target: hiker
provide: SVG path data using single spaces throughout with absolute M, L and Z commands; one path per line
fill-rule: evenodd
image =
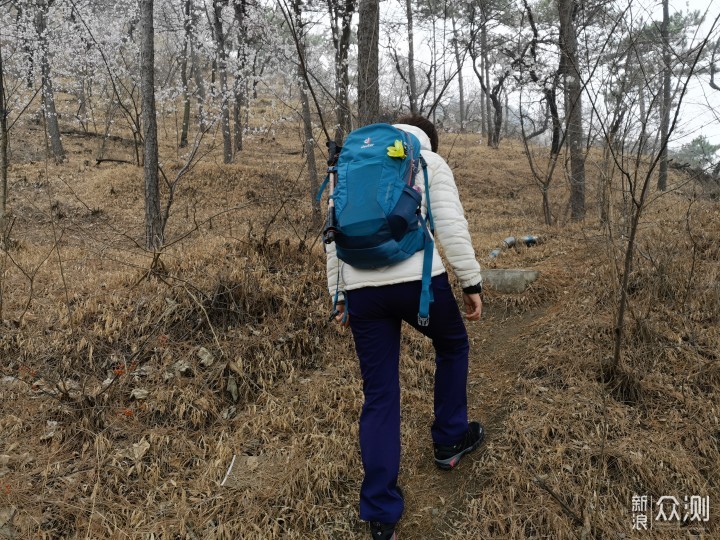
M 462 456 L 476 449 L 484 441 L 484 428 L 479 422 L 468 422 L 466 388 L 468 368 L 469 340 L 443 262 L 435 246 L 431 244 L 432 261 L 426 270 L 432 293 L 428 314 L 422 314 L 423 267 L 427 260 L 423 248 L 401 262 L 378 268 L 357 268 L 339 259 L 335 242 L 327 245 L 327 274 L 329 290 L 334 299 L 335 320 L 351 329 L 359 359 L 365 399 L 360 419 L 360 438 L 361 456 L 365 474 L 360 493 L 360 519 L 370 522 L 372 537 L 377 540 L 395 539 L 395 526 L 404 511 L 403 493 L 397 484 L 400 461 L 400 406 L 399 363 L 401 324 L 403 320 L 432 340 L 436 354 L 434 405 L 434 420 L 431 430 L 436 465 L 442 469 L 453 469 Z M 465 317 L 476 322 L 482 315 L 482 278 L 452 172 L 446 162 L 437 153 L 438 135 L 434 124 L 420 115 L 399 118 L 393 126 L 416 137 L 427 166 L 427 176 L 423 180 L 423 172 L 418 172 L 414 190 L 422 195 L 421 226 L 425 227 L 425 218 L 434 222 L 434 236 L 443 246 L 446 258 L 462 288 Z M 426 184 L 430 193 L 430 216 L 427 211 Z M 391 146 L 387 155 L 394 156 Z M 372 144 L 370 136 L 363 141 Z

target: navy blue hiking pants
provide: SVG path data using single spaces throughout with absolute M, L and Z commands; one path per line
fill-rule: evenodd
M 468 429 L 466 384 L 467 380 L 469 344 L 465 326 L 449 283 L 447 273 L 432 277 L 433 302 L 430 309 L 430 325 L 422 328 L 417 323 L 421 281 L 416 281 L 377 287 L 368 287 L 347 291 L 347 307 L 363 380 L 364 402 L 360 419 L 360 449 L 365 474 L 360 495 L 360 516 L 361 520 L 394 523 L 400 520 L 404 508 L 403 501 L 396 487 L 400 463 L 400 403 L 399 364 L 401 324 L 404 320 L 431 339 L 436 353 L 436 365 L 434 395 L 434 420 L 431 430 L 433 443 L 452 446 L 462 440 Z

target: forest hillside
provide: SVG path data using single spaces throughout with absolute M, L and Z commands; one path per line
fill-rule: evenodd
M 41 131 L 19 131 L 10 171 L 9 202 L 14 221 L 8 244 L 0 254 L 0 408 L 0 538 L 364 538 L 369 533 L 356 514 L 361 471 L 356 433 L 363 392 L 350 334 L 327 323 L 331 302 L 326 288 L 320 226 L 313 224 L 304 156 L 298 152 L 301 124 L 288 119 L 249 136 L 234 164 L 223 164 L 220 148 L 209 148 L 177 187 L 162 251 L 144 249 L 143 169 L 131 164 L 91 160 L 100 140 L 72 134 L 63 136 L 68 156 L 62 165 L 36 157 Z M 487 288 L 483 320 L 468 325 L 471 338 L 469 393 L 471 413 L 488 426 L 488 442 L 450 474 L 433 467 L 429 429 L 432 417 L 433 364 L 431 343 L 409 331 L 403 339 L 401 364 L 403 443 L 401 481 L 407 497 L 406 513 L 398 531 L 402 538 L 715 538 L 720 533 L 714 506 L 719 500 L 720 305 L 717 189 L 671 171 L 672 191 L 653 192 L 639 227 L 619 363 L 613 372 L 604 367 L 613 353 L 624 249 L 623 197 L 613 197 L 610 225 L 591 215 L 580 225 L 567 220 L 567 182 L 557 173 L 550 192 L 559 224 L 543 226 L 542 196 L 530 172 L 523 144 L 507 139 L 498 150 L 483 145 L 476 134 L 442 133 L 440 151 L 454 171 L 482 268 L 539 269 L 540 277 L 522 294 L 503 294 Z M 655 503 L 662 496 L 678 498 L 680 517 L 662 523 Z M 683 511 L 691 497 L 710 497 L 709 521 Z M 538 245 L 518 245 L 489 257 L 507 236 L 537 235 Z M 160 145 L 166 176 L 183 167 L 171 144 Z M 589 154 L 588 200 L 594 200 L 601 157 Z M 115 157 L 132 160 L 132 146 L 120 139 L 108 142 Z M 642 495 L 654 502 L 645 510 L 649 530 L 635 530 Z
M 332 323 L 322 231 L 329 198 L 316 199 L 331 148 L 356 128 L 416 113 L 432 121 L 440 133 L 439 152 L 453 171 L 485 282 L 482 320 L 467 323 L 471 348 L 468 386 L 470 415 L 487 426 L 487 441 L 450 473 L 435 468 L 431 439 L 434 362 L 431 342 L 406 331 L 401 344 L 402 460 L 400 478 L 407 509 L 397 529 L 400 539 L 707 540 L 720 538 L 720 114 L 720 3 L 574 0 L 2 0 L 0 4 L 0 540 L 361 539 L 371 535 L 357 514 L 362 473 L 357 427 L 364 394 L 351 334 Z M 511 293 L 494 280 L 492 271 L 528 269 L 535 276 Z

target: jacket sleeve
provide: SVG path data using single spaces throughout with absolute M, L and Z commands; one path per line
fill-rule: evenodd
M 345 285 L 342 276 L 342 268 L 343 262 L 339 260 L 337 256 L 335 242 L 328 244 L 322 244 L 325 246 L 327 262 L 327 280 L 329 293 L 333 299 L 336 291 L 339 291 L 338 300 L 344 300 L 344 295 Z
M 468 287 L 482 282 L 480 266 L 476 258 L 464 212 L 452 171 L 444 160 L 436 154 L 429 152 L 428 158 L 430 201 L 430 208 L 434 223 L 436 240 L 442 245 L 446 258 L 462 287 Z

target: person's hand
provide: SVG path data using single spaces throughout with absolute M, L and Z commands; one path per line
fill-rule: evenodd
M 337 313 L 335 316 L 335 321 L 340 324 L 340 326 L 344 328 L 349 326 L 349 312 L 343 322 L 343 317 L 345 314 L 345 303 L 338 302 L 335 306 L 335 310 Z
M 471 294 L 463 293 L 463 302 L 464 302 L 466 318 L 471 321 L 476 321 L 481 318 L 482 310 L 482 300 L 479 293 L 475 293 Z

